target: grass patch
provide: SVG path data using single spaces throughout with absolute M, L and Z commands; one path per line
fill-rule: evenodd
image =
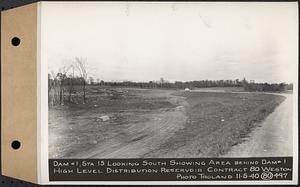
M 194 92 L 183 92 L 175 94 L 177 95 L 185 97 L 190 106 L 187 110 L 188 119 L 185 128 L 179 131 L 167 142 L 161 146 L 157 152 L 159 154 L 169 154 L 169 157 L 178 157 L 213 156 L 219 156 L 228 152 L 231 147 L 240 143 L 244 140 L 253 128 L 255 127 L 271 113 L 272 113 L 279 104 L 284 101 L 285 97 L 276 95 L 256 93 L 216 93 Z M 150 154 L 147 156 L 155 156 L 158 154 Z M 172 149 L 176 151 L 169 151 Z

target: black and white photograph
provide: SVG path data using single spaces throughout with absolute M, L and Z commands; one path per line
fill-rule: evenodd
M 297 125 L 295 108 L 298 91 L 298 37 L 297 8 L 294 3 L 195 3 L 165 2 L 140 3 L 134 2 L 105 3 L 93 2 L 53 3 L 47 2 L 43 8 L 41 31 L 41 63 L 47 65 L 48 83 L 48 159 L 68 159 L 183 158 L 226 157 L 278 157 L 293 156 L 295 151 L 295 133 L 294 129 Z

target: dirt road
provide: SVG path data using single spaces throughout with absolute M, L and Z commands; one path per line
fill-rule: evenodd
M 257 157 L 280 156 L 292 156 L 293 152 L 292 135 L 292 125 L 293 125 L 291 116 L 293 111 L 292 110 L 293 103 L 292 100 L 292 94 L 283 94 L 286 97 L 285 101 L 278 106 L 273 113 L 270 114 L 260 125 L 260 126 L 254 129 L 245 140 L 244 142 L 233 147 L 229 153 L 223 156 L 230 157 Z
M 175 132 L 179 130 L 184 127 L 185 122 L 187 118 L 185 114 L 185 105 L 187 105 L 184 98 L 177 96 L 170 96 L 171 91 L 165 96 L 168 96 L 170 102 L 177 106 L 176 108 L 172 109 L 160 109 L 160 113 L 150 113 L 146 114 L 150 121 L 132 124 L 130 124 L 126 127 L 122 127 L 115 136 L 114 136 L 97 146 L 93 149 L 86 152 L 75 155 L 76 158 L 137 158 L 141 157 L 145 154 L 152 150 L 156 149 L 163 143 L 173 136 Z

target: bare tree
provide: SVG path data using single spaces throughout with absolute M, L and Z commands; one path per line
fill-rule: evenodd
M 48 79 L 48 85 L 50 82 L 50 88 L 48 90 L 48 101 L 49 101 L 51 106 L 55 106 L 54 105 L 59 103 L 60 104 L 60 86 L 60 81 L 58 75 L 60 74 L 53 71 L 51 71 L 51 76 L 47 75 L 49 76 L 47 77 L 51 79 Z
M 165 83 L 165 81 L 163 77 L 161 77 L 159 82 L 160 84 L 161 89 L 162 88 L 164 83 Z
M 59 73 L 58 72 L 57 76 L 60 82 L 59 90 L 60 105 L 64 105 L 64 86 L 65 80 L 67 77 L 67 73 L 69 69 L 70 68 L 66 66 L 62 66 L 64 67 L 60 68 Z
M 73 102 L 72 95 L 73 90 L 74 92 L 74 85 L 73 81 L 74 83 L 73 78 L 74 80 L 75 76 L 74 72 L 75 68 L 74 64 L 71 64 L 70 66 L 71 72 L 69 76 L 69 87 L 68 91 L 69 91 L 68 101 L 69 103 Z
M 55 77 L 53 77 L 53 80 L 51 74 L 48 73 L 48 100 L 49 106 L 54 106 L 55 96 Z
M 53 83 L 51 78 L 51 74 L 48 73 L 48 98 L 49 98 L 51 91 L 53 87 Z
M 88 74 L 86 64 L 86 59 L 81 58 L 77 57 L 75 57 L 75 66 L 77 69 L 83 81 L 83 104 L 87 103 L 86 102 L 86 85 Z

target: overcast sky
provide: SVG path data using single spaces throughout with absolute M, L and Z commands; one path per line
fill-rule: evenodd
M 295 79 L 297 70 L 297 53 L 298 41 L 297 8 L 296 3 L 139 3 L 106 3 L 92 2 L 88 3 L 78 2 L 69 3 L 43 2 L 42 7 L 41 31 L 42 51 L 42 63 L 47 63 L 50 71 L 56 71 L 75 57 L 82 57 L 87 59 L 88 70 L 91 76 L 107 81 L 120 81 L 124 80 L 137 81 L 144 81 L 157 80 L 161 77 L 167 80 L 174 81 L 178 80 L 182 81 L 211 79 L 211 80 L 244 78 L 258 82 L 291 82 Z

